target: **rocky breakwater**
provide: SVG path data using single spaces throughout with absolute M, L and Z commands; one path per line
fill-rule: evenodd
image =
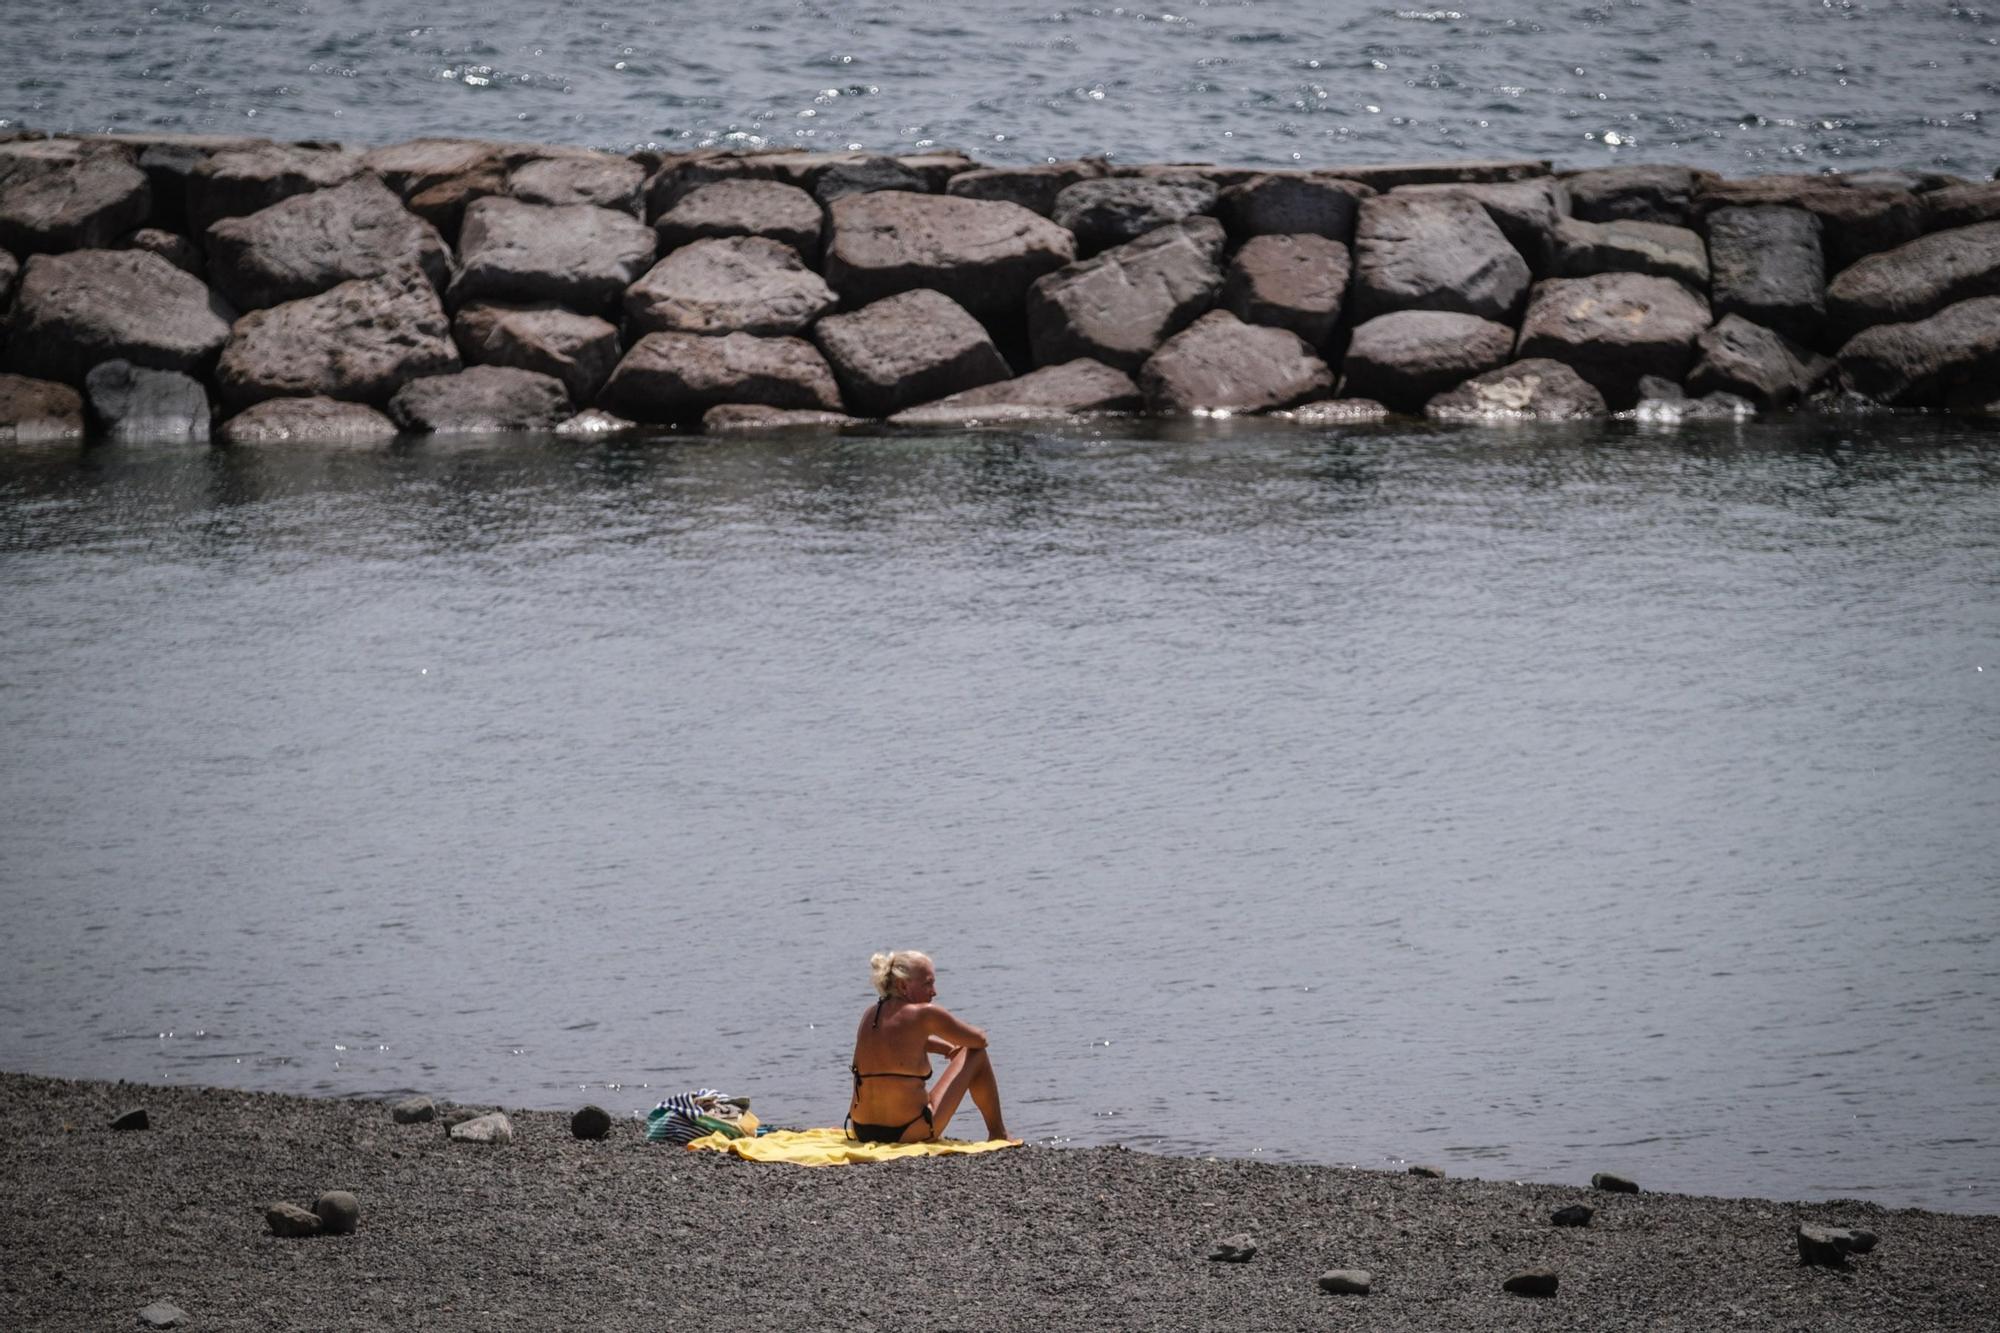
M 1293 414 L 1323 424 L 1426 411 L 1438 420 L 1560 419 L 1709 397 L 1749 412 L 1863 398 L 1886 406 L 2000 412 L 2000 185 L 1922 172 L 1725 179 L 1679 166 L 1629 166 L 1557 173 L 1542 161 L 1359 165 L 1267 172 L 1202 165 L 985 167 L 955 152 L 889 157 L 794 152 L 630 154 L 463 140 L 425 140 L 366 150 L 245 138 L 129 135 L 47 138 L 18 132 L 0 145 L 0 439 L 384 440 L 405 433 L 652 428 L 756 430 L 880 421 L 928 427 L 1105 412 Z

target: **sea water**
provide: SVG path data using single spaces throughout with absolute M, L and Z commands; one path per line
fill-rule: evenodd
M 872 950 L 923 947 L 937 959 L 941 1001 L 990 1032 L 1012 1130 L 1033 1140 L 1574 1182 L 1609 1168 L 1655 1188 L 1993 1211 L 2000 1191 L 2000 436 L 1981 424 L 1877 417 L 1650 427 L 1302 430 L 1271 422 L 614 445 L 525 437 L 377 450 L 58 446 L 0 455 L 0 1068 L 337 1094 L 429 1093 L 479 1102 L 636 1112 L 688 1086 L 743 1092 L 776 1124 L 837 1123 Z

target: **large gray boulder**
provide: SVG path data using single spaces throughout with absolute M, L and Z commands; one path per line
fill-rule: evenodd
M 297 398 L 275 398 L 258 403 L 225 421 L 217 434 L 221 443 L 232 446 L 249 446 L 278 443 L 361 445 L 378 446 L 394 438 L 398 428 L 385 414 L 363 404 L 316 396 Z
M 64 139 L 0 143 L 0 247 L 22 255 L 110 247 L 119 237 L 146 223 L 151 209 L 149 181 L 128 151 L 114 146 L 86 145 Z
M 453 247 L 459 243 L 465 210 L 478 199 L 507 195 L 508 168 L 503 160 L 494 157 L 479 168 L 426 187 L 408 198 L 407 205 L 412 213 L 433 225 Z
M 811 263 L 819 259 L 824 221 L 822 206 L 807 191 L 781 182 L 745 179 L 720 181 L 694 189 L 659 217 L 655 225 L 662 249 L 669 252 L 703 238 L 761 236 L 786 244 Z
M 1544 175 L 1532 179 L 1483 183 L 1446 183 L 1399 185 L 1393 193 L 1423 196 L 1447 195 L 1468 198 L 1481 205 L 1525 261 L 1535 277 L 1547 276 L 1553 256 L 1553 235 L 1560 221 L 1571 216 L 1571 206 L 1566 186 L 1556 177 Z
M 1350 259 L 1346 245 L 1318 234 L 1272 234 L 1253 236 L 1236 254 L 1225 277 L 1219 304 L 1248 323 L 1289 329 L 1314 347 L 1326 344 L 1339 320 L 1350 278 Z
M 1697 358 L 1685 382 L 1689 393 L 1698 397 L 1717 392 L 1736 394 L 1763 408 L 1786 407 L 1809 395 L 1834 370 L 1832 361 L 1776 332 L 1733 313 L 1725 315 L 1696 339 Z
M 422 138 L 367 150 L 361 161 L 406 202 L 446 182 L 486 172 L 505 172 L 506 160 L 502 147 L 490 141 L 460 138 Z
M 1300 338 L 1286 330 L 1247 325 L 1226 311 L 1214 310 L 1168 340 L 1143 366 L 1138 380 L 1148 408 L 1156 413 L 1252 413 L 1284 408 L 1329 395 L 1334 379 L 1327 365 Z
M 1074 235 L 1077 255 L 1090 256 L 1180 220 L 1213 212 L 1218 200 L 1217 186 L 1197 176 L 1162 177 L 1116 177 L 1080 181 L 1059 192 L 1050 217 Z
M 1588 277 L 1550 279 L 1536 285 L 1522 323 L 1517 353 L 1520 358 L 1547 357 L 1569 364 L 1596 387 L 1614 409 L 1623 409 L 1636 401 L 1638 380 L 1647 374 L 1681 382 L 1693 360 L 1695 339 L 1710 325 L 1707 303 L 1671 278 L 1617 272 Z
M 82 438 L 85 432 L 82 400 L 75 389 L 65 384 L 0 371 L 0 443 L 31 443 Z
M 1570 173 L 1564 178 L 1574 216 L 1585 221 L 1602 222 L 1624 219 L 1680 226 L 1689 224 L 1694 197 L 1714 177 L 1684 166 L 1664 165 L 1636 165 L 1589 169 Z
M 1565 364 L 1541 357 L 1514 362 L 1477 376 L 1429 401 L 1424 412 L 1431 420 L 1482 424 L 1565 421 L 1607 416 L 1608 408 L 1600 393 Z
M 62 255 L 32 255 L 22 274 L 10 318 L 9 366 L 22 373 L 80 386 L 92 365 L 120 358 L 144 367 L 204 374 L 229 336 L 235 312 L 204 284 L 157 255 L 139 250 L 78 250 Z
M 435 434 L 479 434 L 515 431 L 551 430 L 571 415 L 571 403 L 561 381 L 551 376 L 517 368 L 486 365 L 446 374 L 416 377 L 403 385 L 388 402 L 388 415 L 402 430 Z
M 1993 401 L 1995 384 L 2000 375 L 2000 297 L 1988 296 L 1961 301 L 1916 322 L 1878 324 L 1853 337 L 1840 351 L 1837 359 L 1843 378 L 1852 389 L 1886 403 L 1903 406 L 1967 406 Z
M 1478 375 L 1505 365 L 1512 357 L 1515 333 L 1507 326 L 1481 317 L 1457 312 L 1409 310 L 1380 315 L 1357 326 L 1352 333 L 1343 365 L 1343 395 L 1373 399 L 1399 411 L 1417 412 L 1434 397 Z
M 567 153 L 531 160 L 514 167 L 507 178 L 506 193 L 524 202 L 558 206 L 584 205 L 610 209 L 638 218 L 642 216 L 645 169 L 631 159 L 608 153 Z
M 186 184 L 188 225 L 197 237 L 222 218 L 250 215 L 292 196 L 339 185 L 365 170 L 362 157 L 346 151 L 270 143 L 256 148 L 219 152 L 205 159 L 189 173 Z
M 1944 230 L 1990 221 L 2000 221 L 2000 179 L 1944 188 L 1923 196 L 1927 230 Z
M 884 417 L 908 407 L 1007 378 L 1011 372 L 985 329 L 971 314 L 937 291 L 918 289 L 882 299 L 852 313 L 825 317 L 815 328 L 814 337 L 832 367 L 848 408 L 868 416 Z
M 809 268 L 791 246 L 764 236 L 732 236 L 702 239 L 673 250 L 624 293 L 623 304 L 629 328 L 637 332 L 672 331 L 717 334 L 739 331 L 763 335 L 800 334 L 839 303 L 827 282 Z
M 1551 274 L 1563 277 L 1583 277 L 1603 273 L 1632 272 L 1673 278 L 1698 294 L 1706 294 L 1711 276 L 1707 248 L 1700 234 L 1686 227 L 1626 219 L 1600 223 L 1571 218 L 1561 220 L 1552 235 Z
M 693 191 L 721 181 L 760 180 L 786 184 L 809 194 L 817 175 L 841 155 L 806 151 L 762 150 L 747 153 L 720 149 L 701 149 L 665 158 L 646 186 L 647 216 L 655 221 Z
M 1356 232 L 1352 302 L 1356 320 L 1367 320 L 1386 313 L 1408 310 L 1440 310 L 1503 320 L 1512 318 L 1532 279 L 1527 264 L 1481 206 L 1464 196 L 1392 194 L 1363 200 Z
M 843 407 L 834 376 L 818 348 L 804 339 L 732 333 L 721 337 L 663 331 L 646 335 L 629 349 L 600 396 L 600 404 L 628 418 L 648 422 L 695 422 L 710 408 L 727 404 L 838 411 Z
M 976 168 L 952 176 L 945 186 L 945 193 L 964 198 L 1013 203 L 1046 217 L 1053 213 L 1056 199 L 1063 189 L 1082 180 L 1102 178 L 1108 174 L 1108 165 L 1098 158 L 1030 166 Z
M 1125 373 L 1099 361 L 1081 358 L 965 391 L 893 414 L 891 424 L 914 426 L 958 426 L 974 422 L 1058 419 L 1082 413 L 1137 411 L 1143 404 L 1136 383 Z
M 211 406 L 202 382 L 180 372 L 144 368 L 120 359 L 97 364 L 85 377 L 84 392 L 91 418 L 102 437 L 115 442 L 150 441 L 191 441 L 207 443 L 211 430 Z
M 449 278 L 450 255 L 437 230 L 408 211 L 396 195 L 371 173 L 363 173 L 340 185 L 294 196 L 253 214 L 220 220 L 207 231 L 208 270 L 212 284 L 240 311 L 259 309 L 323 292 L 344 281 L 378 276 L 415 262 L 440 290 Z
M 324 293 L 248 314 L 238 321 L 219 360 L 215 381 L 224 401 L 239 409 L 272 397 L 322 396 L 385 405 L 402 384 L 415 377 L 458 369 L 461 363 L 439 295 L 420 272 L 411 267 L 397 273 L 343 283 Z
M 1026 310 L 1030 346 L 1037 364 L 1053 365 L 1083 357 L 1095 359 L 1127 372 L 1135 372 L 1164 341 L 1213 305 L 1222 283 L 1223 228 L 1214 218 L 1197 217 L 1156 229 L 1141 238 L 1043 276 L 1029 289 Z
M 887 156 L 873 155 L 854 160 L 834 162 L 813 183 L 812 194 L 819 203 L 826 204 L 850 195 L 883 190 L 896 190 L 923 193 L 933 192 L 926 176 Z
M 454 307 L 476 299 L 559 302 L 587 314 L 609 310 L 627 288 L 652 265 L 656 249 L 655 232 L 638 219 L 618 211 L 586 205 L 557 206 L 535 204 L 491 196 L 468 204 L 460 234 L 460 265 L 448 293 Z
M 1923 234 L 1928 221 L 1922 197 L 1903 190 L 1857 188 L 1833 183 L 1823 176 L 1772 175 L 1734 180 L 1711 180 L 1704 182 L 1695 200 L 1695 213 L 1705 216 L 1725 207 L 1795 207 L 1814 214 L 1821 222 L 1821 241 L 1828 273 L 1836 273 L 1863 257 L 1897 247 Z
M 1970 298 L 2000 294 L 2000 222 L 1990 222 L 1928 234 L 1890 251 L 1862 259 L 1837 275 L 1829 285 L 1826 300 L 1828 317 L 1839 331 L 1850 334 L 1876 324 L 1914 322 Z
M 940 291 L 979 317 L 1011 317 L 1019 311 L 1031 283 L 1076 258 L 1072 234 L 1050 220 L 1010 203 L 884 190 L 836 200 L 830 210 L 830 238 L 824 271 L 831 285 L 849 304 L 860 305 L 918 287 Z
M 1281 172 L 1264 175 L 1222 190 L 1215 209 L 1232 238 L 1240 242 L 1257 236 L 1311 234 L 1345 244 L 1353 239 L 1360 201 L 1376 193 L 1370 187 L 1351 181 L 1309 173 Z
M 513 367 L 556 377 L 576 403 L 590 403 L 618 364 L 622 349 L 617 327 L 599 317 L 578 314 L 552 302 L 532 303 L 475 303 L 462 308 L 453 319 L 453 336 L 466 364 Z
M 1711 266 L 1711 305 L 1717 316 L 1738 315 L 1803 343 L 1821 338 L 1825 312 L 1825 270 L 1819 217 L 1801 208 L 1775 206 L 1721 207 L 1708 214 L 1707 225 Z

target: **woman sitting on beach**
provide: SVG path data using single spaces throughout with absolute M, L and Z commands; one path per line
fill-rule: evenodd
M 906 950 L 875 954 L 871 959 L 872 982 L 880 999 L 864 1013 L 858 1027 L 851 1066 L 855 1087 L 849 1115 L 853 1137 L 865 1142 L 919 1142 L 940 1138 L 967 1092 L 984 1118 L 988 1139 L 1007 1139 L 996 1081 L 988 1055 L 986 1034 L 933 1003 L 936 992 L 935 970 L 928 955 Z M 948 1060 L 935 1085 L 926 1093 L 931 1053 Z

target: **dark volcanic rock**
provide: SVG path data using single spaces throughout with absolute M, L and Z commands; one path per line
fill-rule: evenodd
M 1050 217 L 1075 235 L 1076 252 L 1084 257 L 1133 240 L 1160 227 L 1213 211 L 1219 199 L 1216 187 L 1207 181 L 1193 176 L 1161 178 L 1119 177 L 1080 181 L 1064 189 L 1057 197 Z
M 1109 170 L 1103 161 L 1087 159 L 1067 162 L 1021 167 L 997 167 L 973 169 L 953 176 L 945 186 L 945 193 L 965 198 L 1012 203 L 1046 217 L 1053 213 L 1056 199 L 1063 189 L 1082 180 L 1103 178 Z
M 614 210 L 637 218 L 642 217 L 645 170 L 637 162 L 614 154 L 596 152 L 584 154 L 565 154 L 532 160 L 515 167 L 507 177 L 506 194 L 524 202 L 557 206 L 592 206 Z
M 920 289 L 885 298 L 850 314 L 828 316 L 820 321 L 813 335 L 833 369 L 847 404 L 856 411 L 876 417 L 1009 377 L 1009 368 L 984 328 L 968 312 L 938 292 Z
M 571 403 L 562 383 L 551 375 L 510 367 L 482 365 L 451 373 L 417 377 L 404 384 L 388 403 L 388 415 L 402 429 L 418 433 L 465 434 L 552 429 L 571 415 Z
M 147 251 L 80 250 L 61 255 L 32 255 L 22 273 L 10 318 L 9 365 L 22 373 L 79 385 L 90 368 L 103 360 L 124 359 L 141 366 L 199 374 L 205 371 L 229 336 L 234 311 L 202 282 Z
M 1392 194 L 1363 201 L 1354 246 L 1353 308 L 1357 321 L 1406 310 L 1440 310 L 1505 320 L 1518 308 L 1531 280 L 1527 264 L 1480 205 L 1464 197 Z
M 1927 229 L 1944 230 L 1991 221 L 2000 221 L 2000 181 L 1989 181 L 1941 189 L 1923 197 Z
M 255 213 L 292 196 L 340 185 L 365 169 L 361 157 L 342 151 L 272 144 L 252 149 L 220 152 L 206 159 L 189 174 L 187 182 L 187 208 L 190 231 L 203 236 L 220 219 Z
M 125 1111 L 110 1121 L 109 1128 L 114 1131 L 125 1132 L 145 1130 L 150 1128 L 150 1117 L 146 1108 L 138 1107 Z
M 1385 192 L 1408 185 L 1505 183 L 1549 176 L 1552 163 L 1541 159 L 1507 159 L 1345 164 L 1324 169 L 1323 174 L 1355 181 Z
M 754 434 L 795 431 L 828 433 L 863 424 L 861 419 L 837 412 L 812 409 L 785 409 L 743 404 L 726 404 L 709 409 L 702 418 L 702 428 L 705 434 Z
M 391 1108 L 391 1115 L 394 1122 L 400 1124 L 429 1123 L 436 1118 L 435 1102 L 429 1097 L 417 1096 L 397 1102 Z
M 1408 1174 L 1421 1178 L 1442 1179 L 1446 1177 L 1446 1171 L 1442 1168 L 1428 1164 L 1412 1164 L 1408 1169 Z
M 659 218 L 655 225 L 663 249 L 669 251 L 707 237 L 764 236 L 790 246 L 810 263 L 820 256 L 824 218 L 821 206 L 806 190 L 774 181 L 736 180 L 708 184 L 689 193 Z
M 1878 1243 L 1877 1235 L 1866 1230 L 1833 1227 L 1802 1222 L 1796 1227 L 1795 1236 L 1800 1264 L 1845 1269 L 1849 1255 L 1870 1253 Z
M 336 1235 L 352 1234 L 358 1225 L 359 1211 L 358 1201 L 351 1192 L 340 1190 L 324 1191 L 315 1198 L 311 1211 L 321 1221 L 323 1234 Z
M 211 411 L 206 389 L 200 381 L 179 372 L 141 368 L 121 359 L 99 363 L 85 377 L 85 395 L 91 417 L 104 437 L 113 441 L 174 440 L 207 442 L 210 437 Z
M 1593 1188 L 1607 1192 L 1638 1194 L 1641 1189 L 1634 1180 L 1614 1173 L 1600 1172 L 1592 1174 L 1591 1181 Z
M 2000 295 L 2000 221 L 1932 233 L 1884 253 L 1864 258 L 1834 277 L 1827 290 L 1827 316 L 1841 333 L 1850 334 L 1876 324 L 1918 321 L 1950 305 L 1976 297 Z
M 82 438 L 84 434 L 83 404 L 80 395 L 69 385 L 0 371 L 0 443 L 27 443 Z
M 711 407 L 732 404 L 837 411 L 843 407 L 834 377 L 821 352 L 811 343 L 795 337 L 766 337 L 737 333 L 719 337 L 682 333 L 652 333 L 630 348 L 600 395 L 601 404 L 633 420 L 653 422 L 697 421 Z
M 1716 316 L 1738 315 L 1804 343 L 1820 335 L 1825 312 L 1825 267 L 1820 238 L 1822 226 L 1817 216 L 1798 207 L 1720 207 L 1707 217 L 1711 270 L 1711 304 Z
M 1574 1228 L 1589 1227 L 1595 1215 L 1595 1210 L 1588 1205 L 1577 1203 L 1554 1210 L 1551 1216 L 1551 1225 L 1560 1228 Z
M 1476 376 L 1504 365 L 1512 358 L 1514 332 L 1506 326 L 1474 315 L 1452 312 L 1411 310 L 1382 315 L 1357 326 L 1352 335 L 1343 366 L 1343 394 L 1372 398 L 1400 411 L 1417 412 L 1434 397 Z
M 813 185 L 812 195 L 823 205 L 851 195 L 886 190 L 928 193 L 932 191 L 925 177 L 890 157 L 872 156 L 858 160 L 834 163 L 821 173 Z
M 1289 329 L 1314 346 L 1324 346 L 1339 320 L 1350 277 L 1350 256 L 1344 244 L 1315 234 L 1253 236 L 1235 255 L 1225 278 L 1219 304 L 1246 322 Z
M 1334 385 L 1330 369 L 1300 338 L 1286 330 L 1246 325 L 1228 311 L 1211 311 L 1168 340 L 1142 367 L 1138 381 L 1150 411 L 1166 413 L 1214 412 L 1247 413 L 1287 407 L 1327 395 Z
M 1209 1249 L 1207 1259 L 1215 1262 L 1248 1263 L 1256 1254 L 1258 1247 L 1254 1239 L 1247 1233 L 1238 1233 L 1214 1242 Z
M 1600 393 L 1567 365 L 1547 359 L 1526 359 L 1477 376 L 1456 388 L 1431 399 L 1424 412 L 1431 420 L 1476 423 L 1569 421 L 1607 416 L 1609 411 Z
M 449 294 L 454 306 L 479 298 L 524 301 L 555 300 L 587 314 L 606 310 L 652 264 L 657 245 L 653 229 L 623 212 L 586 205 L 552 206 L 489 196 L 468 205 L 460 235 L 460 264 Z
M 147 222 L 151 210 L 149 181 L 126 149 L 109 146 L 91 146 L 65 140 L 0 143 L 0 246 L 21 255 L 110 247 L 118 238 Z
M 850 303 L 863 304 L 918 287 L 942 292 L 976 315 L 1011 316 L 1019 311 L 1031 283 L 1075 258 L 1074 240 L 1064 228 L 1028 210 L 1002 202 L 882 190 L 837 200 L 830 210 L 831 231 L 824 272 L 832 286 Z
M 506 195 L 507 169 L 497 157 L 478 169 L 438 182 L 419 191 L 408 199 L 407 206 L 413 214 L 434 226 L 448 242 L 456 247 L 460 238 L 465 210 L 478 199 Z
M 217 365 L 216 384 L 225 400 L 240 408 L 273 397 L 325 396 L 383 405 L 408 379 L 459 369 L 460 360 L 443 307 L 430 283 L 413 268 L 400 273 L 344 283 L 325 293 L 246 315 L 237 323 Z
M 1855 336 L 1839 352 L 1838 361 L 1844 380 L 1855 390 L 1886 403 L 1907 406 L 1951 406 L 1992 401 L 2000 373 L 2000 297 L 1981 297 L 1955 304 L 1921 321 L 1876 325 Z
M 1312 234 L 1345 244 L 1353 238 L 1360 201 L 1376 193 L 1370 187 L 1346 180 L 1304 173 L 1271 173 L 1225 189 L 1220 194 L 1215 211 L 1236 241 L 1265 235 Z
M 1720 391 L 1739 395 L 1764 408 L 1785 407 L 1809 395 L 1832 371 L 1834 362 L 1770 329 L 1731 313 L 1696 338 L 1698 357 L 1686 380 L 1688 391 L 1698 396 Z
M 1570 216 L 1571 206 L 1566 188 L 1557 177 L 1542 176 L 1533 179 L 1492 183 L 1402 185 L 1394 192 L 1422 196 L 1448 195 L 1468 198 L 1481 205 L 1513 246 L 1520 253 L 1536 277 L 1546 276 L 1552 261 L 1554 231 L 1561 220 Z
M 183 271 L 206 282 L 206 268 L 199 251 L 189 239 L 177 233 L 154 228 L 140 228 L 122 237 L 114 248 L 142 250 L 157 254 Z M 0 303 L 4 302 L 6 283 L 0 280 Z
M 1336 1269 L 1322 1273 L 1318 1279 L 1318 1285 L 1321 1290 L 1330 1294 L 1367 1296 L 1372 1288 L 1372 1274 L 1364 1270 L 1354 1269 Z
M 503 366 L 538 372 L 558 378 L 576 403 L 591 401 L 615 368 L 622 352 L 618 329 L 606 320 L 576 313 L 552 302 L 520 304 L 474 303 L 459 311 L 453 322 L 453 336 L 466 364 Z
M 1194 218 L 1157 229 L 1145 236 L 1039 278 L 1027 294 L 1027 326 L 1035 361 L 1048 366 L 1087 356 L 1132 373 L 1169 337 L 1212 306 L 1223 281 L 1219 264 L 1224 242 L 1223 227 L 1212 218 Z
M 1502 1289 L 1510 1293 L 1534 1297 L 1554 1297 L 1559 1289 L 1559 1275 L 1548 1269 L 1532 1269 L 1513 1274 L 1503 1281 Z
M 915 426 L 952 426 L 978 421 L 1055 419 L 1080 413 L 1137 411 L 1143 403 L 1136 384 L 1127 374 L 1099 361 L 1082 358 L 1059 365 L 1045 367 L 1016 378 L 998 381 L 899 412 L 892 418 L 893 424 Z
M 805 264 L 793 247 L 764 236 L 732 236 L 698 240 L 671 252 L 625 292 L 623 302 L 629 328 L 637 332 L 672 331 L 718 334 L 739 331 L 763 335 L 799 334 L 839 303 L 831 287 Z
M 1654 374 L 1680 382 L 1692 362 L 1695 338 L 1710 324 L 1706 303 L 1672 279 L 1636 274 L 1605 274 L 1590 277 L 1546 280 L 1535 287 L 1520 331 L 1519 357 L 1549 357 L 1569 364 L 1598 389 L 1615 410 L 1632 404 L 1640 376 Z
M 581 1107 L 572 1115 L 570 1123 L 572 1135 L 579 1140 L 601 1140 L 608 1136 L 611 1126 L 611 1116 L 602 1108 L 592 1104 Z
M 1722 207 L 1793 206 L 1814 214 L 1822 222 L 1821 241 L 1828 273 L 1838 272 L 1866 255 L 1892 249 L 1917 237 L 1926 229 L 1927 217 L 1922 198 L 1906 191 L 1851 188 L 1835 184 L 1820 176 L 1775 175 L 1734 180 L 1706 180 L 1695 201 L 1695 211 L 1704 216 Z
M 1674 278 L 1699 295 L 1707 291 L 1710 276 L 1707 249 L 1699 233 L 1685 227 L 1625 219 L 1598 224 L 1571 218 L 1562 220 L 1553 234 L 1550 272 L 1559 277 L 1584 277 L 1602 273 L 1631 272 Z
M 1689 222 L 1693 197 L 1712 177 L 1683 166 L 1637 165 L 1590 169 L 1569 174 L 1564 178 L 1575 218 L 1602 223 L 1622 218 L 1684 227 Z
M 366 405 L 323 397 L 273 398 L 255 405 L 224 422 L 217 435 L 223 445 L 246 446 L 275 443 L 328 444 L 381 444 L 398 434 L 394 423 L 379 411 Z M 406 1102 L 394 1108 L 398 1123 L 404 1123 L 403 1114 Z M 434 1109 L 419 1118 L 427 1121 L 435 1115 Z M 417 1099 L 429 1106 L 428 1099 Z
M 344 281 L 379 276 L 415 262 L 436 287 L 442 288 L 449 276 L 450 255 L 436 229 L 412 214 L 373 174 L 362 174 L 338 186 L 294 196 L 253 214 L 220 220 L 207 231 L 208 269 L 214 287 L 242 312 L 322 293 Z

